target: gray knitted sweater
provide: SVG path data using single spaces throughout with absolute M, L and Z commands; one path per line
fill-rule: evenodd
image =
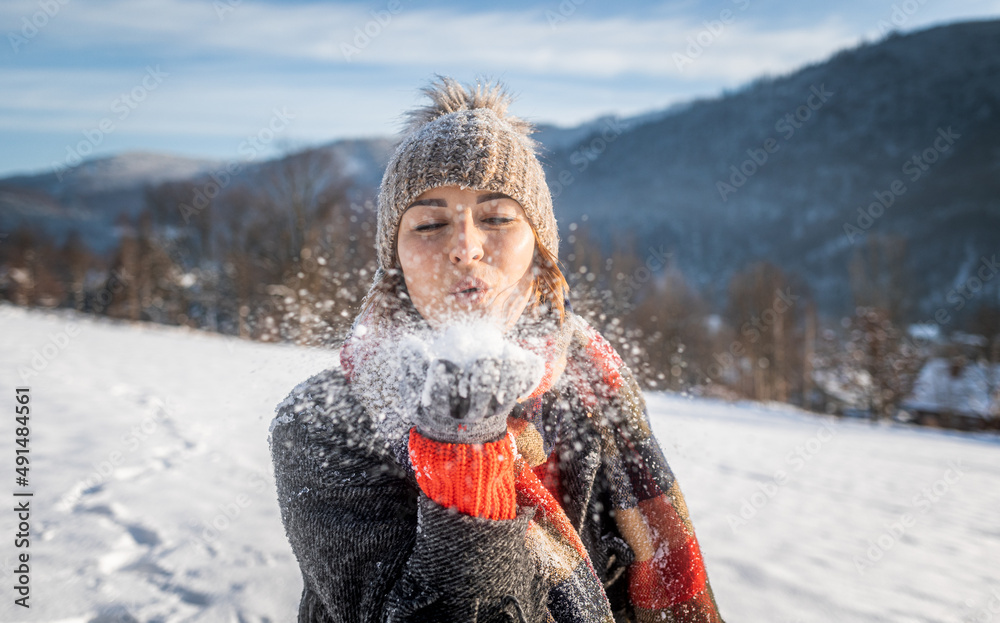
M 523 547 L 531 509 L 524 510 L 511 522 L 470 517 L 441 507 L 421 493 L 411 470 L 399 465 L 389 442 L 381 437 L 373 419 L 351 395 L 340 368 L 326 371 L 301 384 L 280 407 L 270 439 L 280 508 L 288 539 L 299 562 L 304 582 L 298 622 L 483 621 L 545 621 L 548 590 Z M 621 539 L 600 536 L 593 522 L 581 536 L 596 567 L 620 577 L 620 569 L 606 569 L 610 546 L 627 560 L 627 547 Z M 557 391 L 554 387 L 545 405 L 551 410 Z M 595 483 L 578 481 L 571 488 L 591 488 Z M 598 448 L 589 447 L 580 454 L 600 453 Z M 579 507 L 568 515 L 582 516 Z M 579 464 L 594 464 L 593 457 Z
M 340 367 L 322 372 L 296 387 L 278 408 L 269 439 L 276 477 L 278 501 L 288 540 L 299 563 L 304 583 L 298 615 L 298 622 L 523 621 L 540 623 L 560 619 L 559 610 L 570 610 L 525 546 L 526 534 L 535 509 L 520 506 L 516 520 L 494 520 L 465 515 L 438 505 L 421 491 L 406 457 L 354 395 Z M 627 569 L 635 557 L 615 523 L 615 509 L 647 504 L 643 500 L 665 500 L 697 550 L 681 494 L 647 426 L 644 401 L 627 368 L 622 367 L 626 383 L 620 394 L 604 406 L 615 418 L 598 418 L 579 400 L 567 374 L 542 396 L 532 420 L 546 436 L 546 453 L 558 457 L 561 504 L 587 551 L 617 621 L 644 620 L 655 612 L 632 607 Z M 706 579 L 699 595 L 665 608 L 665 621 L 721 621 Z M 704 578 L 702 560 L 684 554 L 687 567 L 674 567 Z M 571 356 L 579 356 L 583 346 L 577 343 Z M 637 417 L 638 426 L 628 426 L 628 419 Z

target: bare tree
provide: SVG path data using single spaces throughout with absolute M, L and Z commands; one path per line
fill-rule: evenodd
M 65 290 L 57 273 L 53 268 L 56 259 L 57 251 L 51 240 L 43 234 L 21 227 L 13 232 L 3 244 L 3 270 L 0 274 L 0 284 L 7 299 L 19 305 L 54 307 L 58 305 L 64 300 Z
M 875 419 L 883 419 L 891 417 L 900 403 L 912 389 L 923 361 L 916 349 L 904 337 L 902 329 L 893 323 L 887 310 L 873 307 L 858 307 L 855 314 L 848 322 L 848 334 L 843 361 L 844 367 L 853 369 L 858 372 L 849 376 L 867 408 Z
M 875 419 L 891 417 L 899 404 L 910 390 L 922 362 L 919 354 L 906 339 L 904 327 L 911 303 L 909 298 L 910 284 L 906 267 L 907 241 L 899 236 L 881 235 L 870 235 L 851 257 L 849 269 L 856 313 L 846 321 L 848 332 L 842 366 L 853 366 L 853 372 L 848 375 L 867 408 Z
M 729 286 L 729 303 L 727 316 L 734 326 L 739 327 L 735 357 L 737 363 L 746 365 L 736 365 L 740 375 L 739 388 L 743 394 L 757 400 L 769 400 L 788 401 L 793 383 L 792 370 L 798 362 L 800 351 L 797 346 L 795 330 L 797 317 L 803 312 L 797 302 L 804 294 L 792 292 L 789 279 L 779 267 L 768 262 L 756 262 L 732 277 Z
M 805 324 L 803 343 L 802 388 L 803 403 L 807 408 L 814 409 L 819 408 L 819 401 L 815 399 L 814 372 L 817 356 L 816 351 L 817 333 L 819 321 L 815 301 L 810 300 L 806 303 L 804 316 Z
M 987 394 L 990 400 L 991 411 L 990 415 L 994 426 L 1000 426 L 1000 305 L 990 302 L 979 306 L 970 323 L 970 330 L 984 338 L 982 346 L 977 358 L 979 363 L 983 368 Z
M 643 343 L 646 353 L 644 365 L 639 368 L 646 383 L 651 386 L 679 391 L 688 389 L 701 381 L 705 374 L 705 362 L 711 360 L 711 345 L 705 321 L 708 314 L 707 304 L 690 284 L 671 259 L 663 270 L 663 274 L 648 284 L 649 292 L 624 319 L 627 325 L 638 327 L 645 337 Z
M 86 278 L 89 271 L 94 267 L 96 263 L 93 253 L 84 245 L 78 232 L 74 230 L 69 235 L 59 251 L 57 264 L 63 274 L 63 281 L 68 298 L 67 303 L 76 310 L 83 310 L 86 302 Z
M 885 310 L 890 321 L 895 325 L 902 325 L 908 315 L 911 305 L 910 296 L 910 282 L 906 268 L 907 250 L 907 242 L 903 237 L 871 234 L 865 237 L 864 243 L 856 248 L 849 265 L 850 280 L 855 306 Z

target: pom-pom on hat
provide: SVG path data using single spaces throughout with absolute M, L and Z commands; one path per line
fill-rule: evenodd
M 402 138 L 387 167 L 380 186 L 378 200 L 376 247 L 380 275 L 392 268 L 400 268 L 396 259 L 396 238 L 402 214 L 418 195 L 434 187 L 450 185 L 505 194 L 519 202 L 545 248 L 557 259 L 559 238 L 551 198 L 542 167 L 536 155 L 538 143 L 529 136 L 534 130 L 530 123 L 506 114 L 511 98 L 503 84 L 497 83 L 464 88 L 453 78 L 438 76 L 437 80 L 421 90 L 431 99 L 432 104 L 409 111 Z

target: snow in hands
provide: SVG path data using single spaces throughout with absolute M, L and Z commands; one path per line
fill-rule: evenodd
M 455 323 L 444 330 L 406 336 L 401 344 L 404 374 L 401 381 L 400 392 L 409 408 L 413 410 L 418 429 L 441 441 L 452 442 L 484 442 L 492 439 L 506 427 L 504 416 L 510 412 L 518 400 L 529 395 L 540 383 L 545 371 L 545 364 L 541 357 L 505 339 L 499 327 L 490 321 L 477 319 Z

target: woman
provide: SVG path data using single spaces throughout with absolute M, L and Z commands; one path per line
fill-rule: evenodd
M 433 103 L 409 113 L 409 123 L 385 173 L 379 193 L 376 243 L 380 269 L 341 350 L 341 367 L 323 372 L 298 386 L 279 407 L 270 438 L 283 523 L 304 578 L 298 621 L 559 621 L 721 621 L 681 492 L 650 430 L 641 390 L 614 348 L 569 306 L 566 282 L 557 265 L 558 235 L 550 197 L 527 122 L 506 114 L 509 98 L 500 85 L 468 89 L 443 77 L 424 91 Z

